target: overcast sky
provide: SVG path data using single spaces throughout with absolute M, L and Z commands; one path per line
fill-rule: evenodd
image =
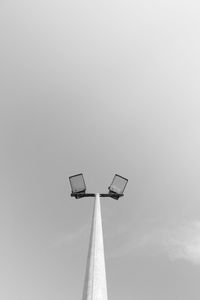
M 124 199 L 117 201 L 110 199 L 101 199 L 109 300 L 198 300 L 200 296 L 200 141 L 200 5 L 198 0 L 110 0 L 106 1 L 56 0 L 0 0 L 0 176 L 1 183 L 0 218 L 0 234 L 1 238 L 0 257 L 0 299 L 8 300 L 79 300 L 82 294 L 92 212 L 94 200 L 90 198 L 77 200 L 70 197 L 69 176 L 80 172 L 84 173 L 89 192 L 106 192 L 114 174 L 118 173 L 129 179 Z

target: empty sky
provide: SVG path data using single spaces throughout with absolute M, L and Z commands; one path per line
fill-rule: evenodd
M 200 296 L 200 184 L 200 91 L 199 87 L 200 73 L 200 1 L 159 0 L 74 1 L 54 0 L 0 0 L 0 7 L 0 159 L 1 198 L 0 203 L 0 234 L 1 238 L 0 257 L 0 298 L 6 300 L 81 300 L 93 203 L 92 199 L 70 199 L 69 176 L 83 171 L 89 192 L 105 192 L 115 172 L 129 179 L 125 197 L 117 201 L 102 198 L 102 208 L 109 300 L 197 300 Z

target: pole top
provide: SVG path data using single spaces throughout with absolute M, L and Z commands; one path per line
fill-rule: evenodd
M 99 196 L 104 198 L 107 197 L 112 198 L 116 200 L 117 200 L 121 197 L 125 195 L 123 194 L 119 194 L 112 192 L 108 192 L 110 193 L 100 193 Z M 81 192 L 79 193 L 71 193 L 71 196 L 76 198 L 77 199 L 83 198 L 86 197 L 95 197 L 96 195 L 96 193 L 85 193 Z

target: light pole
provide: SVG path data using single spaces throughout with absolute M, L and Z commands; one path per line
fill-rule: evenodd
M 86 193 L 86 186 L 84 178 L 82 173 L 75 175 L 69 177 L 71 188 L 72 189 L 71 196 L 77 199 L 85 197 L 95 197 L 95 201 L 94 206 L 92 222 L 89 245 L 87 262 L 85 276 L 84 286 L 82 300 L 107 300 L 107 288 L 106 275 L 105 264 L 104 247 L 103 238 L 102 223 L 101 214 L 100 197 L 109 197 L 113 198 L 117 200 L 122 196 L 128 180 L 120 175 L 115 174 L 112 182 L 108 189 L 109 189 L 109 192 L 105 194 L 91 193 Z

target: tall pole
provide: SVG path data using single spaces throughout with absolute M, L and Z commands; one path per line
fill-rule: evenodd
M 86 269 L 84 287 L 82 300 L 107 300 L 107 290 L 106 275 L 105 264 L 104 247 L 103 238 L 102 223 L 101 214 L 100 195 L 95 193 L 95 200 L 93 214 L 89 245 L 87 262 Z

